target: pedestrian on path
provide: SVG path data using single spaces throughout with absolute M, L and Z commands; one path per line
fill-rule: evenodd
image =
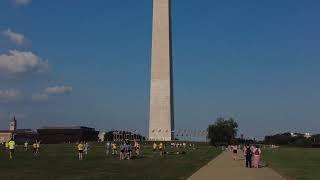
M 273 170 L 267 167 L 259 170 L 255 170 L 249 169 L 243 167 L 243 161 L 234 161 L 230 156 L 231 152 L 224 152 L 220 154 L 220 155 L 200 169 L 200 170 L 195 173 L 190 177 L 186 180 L 210 180 L 214 179 L 221 180 L 286 180 L 283 177 Z
M 233 159 L 236 160 L 237 159 L 237 155 L 238 149 L 237 148 L 238 146 L 237 145 L 233 145 L 232 147 L 233 153 Z
M 252 168 L 252 152 L 249 144 L 247 144 L 246 147 L 245 154 L 244 152 L 245 157 L 245 161 L 247 169 L 248 168 Z
M 259 168 L 260 161 L 261 157 L 261 151 L 260 147 L 256 145 L 253 151 L 254 156 L 253 157 L 253 164 L 254 168 Z

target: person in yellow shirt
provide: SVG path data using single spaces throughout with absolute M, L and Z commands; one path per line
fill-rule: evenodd
M 36 140 L 33 144 L 32 146 L 33 148 L 33 153 L 35 157 L 36 155 L 37 157 L 38 153 L 40 147 L 40 144 L 38 143 L 41 143 Z
M 163 154 L 164 149 L 163 144 L 161 141 L 159 144 L 159 148 L 160 156 L 164 155 Z
M 35 157 L 37 154 L 37 149 L 36 151 L 37 147 L 37 142 L 35 142 L 32 144 L 33 150 L 34 151 L 32 151 Z
M 140 152 L 140 144 L 136 141 L 134 141 L 135 155 L 138 156 L 139 156 Z
M 153 152 L 156 152 L 157 148 L 157 145 L 154 141 L 153 146 Z
M 114 142 L 112 143 L 111 144 L 112 155 L 114 155 L 115 151 L 114 153 L 114 146 L 115 146 Z
M 83 159 L 84 145 L 81 141 L 78 145 L 78 152 L 79 160 L 82 160 Z
M 11 159 L 12 159 L 14 154 L 15 146 L 15 140 L 14 142 L 13 137 L 8 143 L 10 158 Z
M 115 142 L 113 142 L 112 145 L 112 155 L 117 155 L 117 146 Z

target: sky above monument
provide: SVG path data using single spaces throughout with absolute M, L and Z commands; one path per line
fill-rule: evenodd
M 50 1 L 36 0 L 0 0 L 0 129 L 7 129 L 11 114 L 17 115 L 19 128 L 34 128 L 53 125 L 85 125 L 95 127 L 100 130 L 122 129 L 137 129 L 147 133 L 149 102 L 149 89 L 151 54 L 152 0 L 144 0 L 91 1 L 85 0 L 70 1 L 60 0 Z M 320 2 L 315 0 L 306 1 L 294 0 L 245 1 L 185 0 L 174 0 L 172 5 L 175 114 L 176 129 L 204 129 L 218 117 L 233 117 L 239 122 L 240 128 L 239 132 L 248 137 L 261 137 L 265 135 L 285 131 L 320 132 L 319 110 L 320 102 L 320 22 Z

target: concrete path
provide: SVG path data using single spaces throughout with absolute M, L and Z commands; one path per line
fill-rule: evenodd
M 231 152 L 223 152 L 223 153 L 203 167 L 189 178 L 188 180 L 219 180 L 286 180 L 270 168 L 261 168 L 257 169 L 253 168 L 252 169 L 244 167 L 244 160 L 233 160 Z

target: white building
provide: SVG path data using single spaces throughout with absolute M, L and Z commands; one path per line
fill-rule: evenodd
M 17 128 L 17 122 L 15 117 L 12 117 L 14 118 L 10 121 L 9 126 L 9 130 L 0 130 L 0 143 L 6 142 L 10 140 L 10 139 L 14 137 L 14 133 L 16 132 Z

